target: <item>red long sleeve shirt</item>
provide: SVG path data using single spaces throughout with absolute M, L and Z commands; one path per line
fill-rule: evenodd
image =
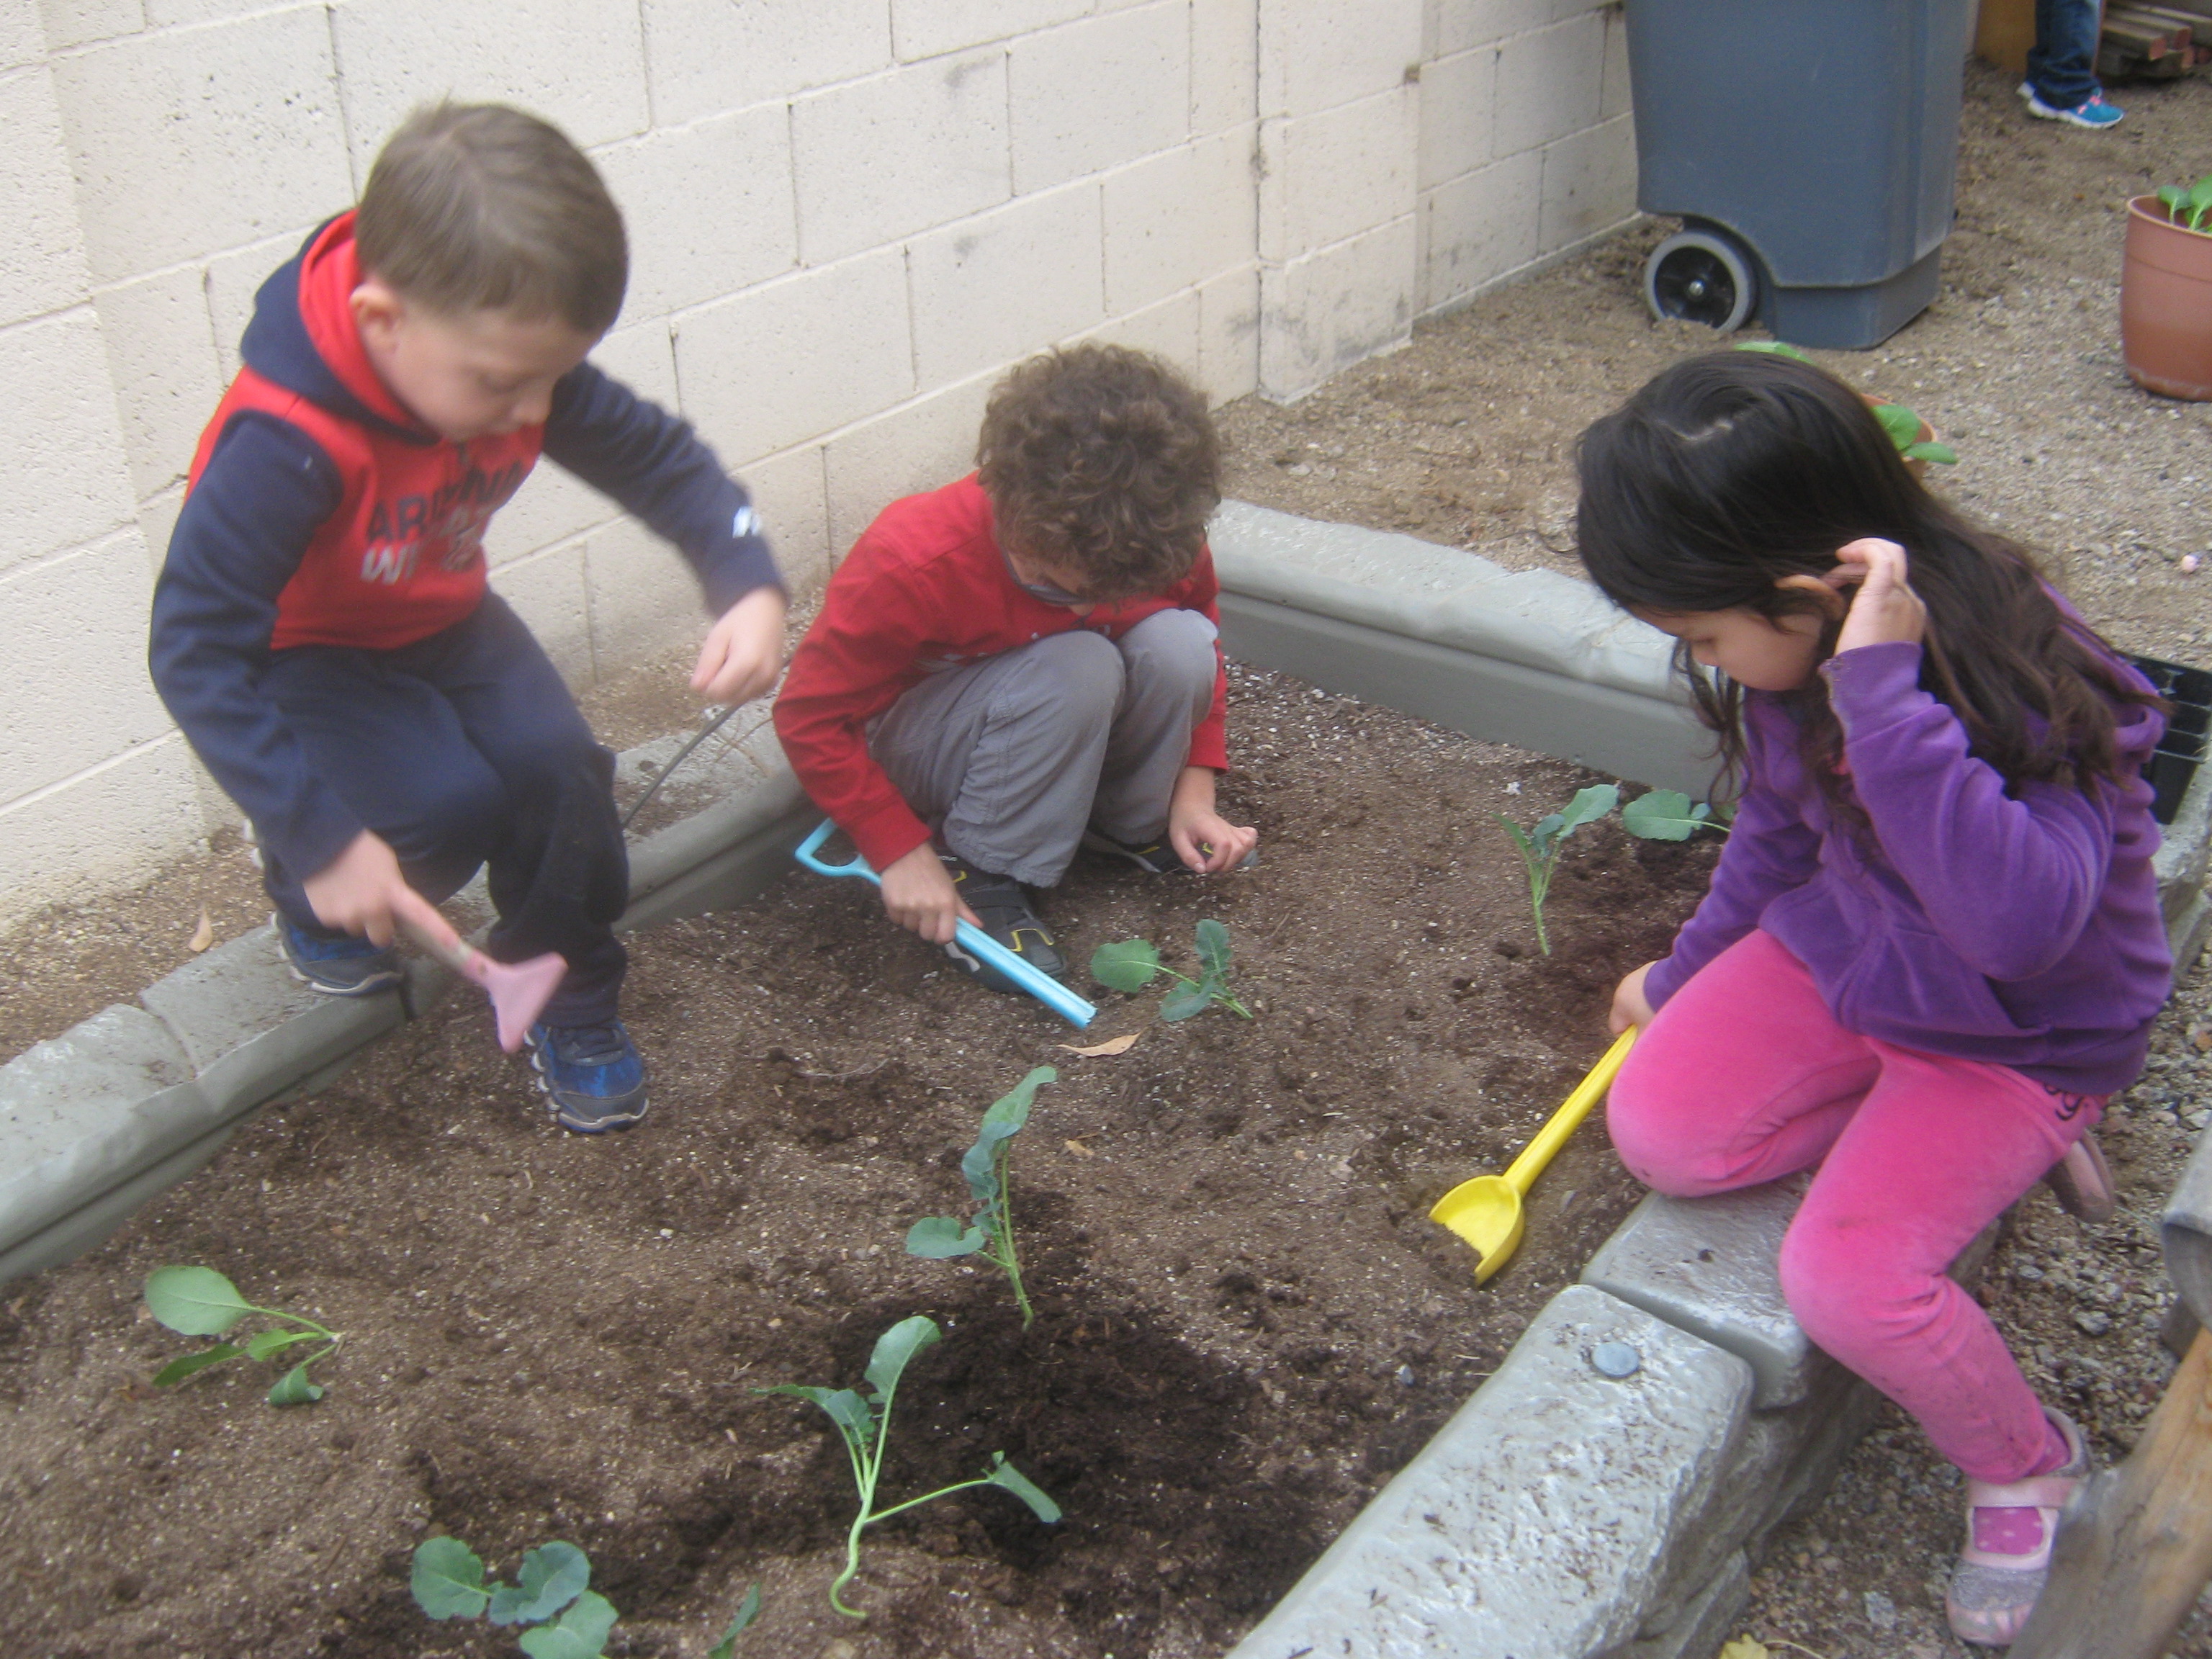
M 1169 609 L 1194 610 L 1218 626 L 1218 584 L 1209 550 L 1203 550 L 1186 578 L 1158 595 L 1079 611 L 1037 599 L 1016 584 L 997 543 L 989 500 L 973 475 L 945 488 L 894 501 L 863 533 L 829 583 L 822 610 L 797 649 L 773 714 L 778 737 L 804 787 L 879 871 L 927 840 L 930 832 L 866 750 L 867 724 L 928 674 L 999 654 L 1048 636 L 1085 628 L 1115 641 L 1152 614 Z M 1193 733 L 1186 763 L 1225 770 L 1225 670 L 1218 669 L 1212 706 Z

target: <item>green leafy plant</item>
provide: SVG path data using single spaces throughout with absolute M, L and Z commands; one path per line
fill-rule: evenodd
M 1903 459 L 1948 465 L 1956 464 L 1958 458 L 1953 447 L 1936 441 L 1921 441 L 1918 435 L 1925 422 L 1913 409 L 1895 403 L 1877 402 L 1872 404 L 1873 411 Z M 1801 362 L 1811 361 L 1802 350 L 1780 341 L 1740 342 L 1735 349 L 1788 356 Z
M 442 1536 L 426 1539 L 413 1553 L 410 1587 L 419 1608 L 434 1620 L 483 1617 L 500 1626 L 527 1626 L 517 1639 L 529 1659 L 602 1659 L 604 1646 L 619 1615 L 611 1602 L 588 1589 L 592 1570 L 586 1554 L 575 1546 L 555 1540 L 525 1553 L 514 1586 L 486 1579 L 483 1561 L 459 1539 Z
M 2157 199 L 2167 209 L 2172 223 L 2183 228 L 2201 234 L 2212 234 L 2207 228 L 2207 217 L 2212 217 L 2212 174 L 2208 174 L 2191 187 L 2165 186 L 2157 191 Z
M 1129 993 L 1139 990 L 1164 974 L 1181 982 L 1181 988 L 1164 999 L 1159 1012 L 1161 1019 L 1172 1022 L 1188 1018 L 1217 1004 L 1243 1018 L 1252 1018 L 1252 1012 L 1230 992 L 1228 980 L 1233 958 L 1226 927 L 1216 920 L 1200 921 L 1195 929 L 1195 948 L 1202 973 L 1196 980 L 1164 964 L 1156 946 L 1141 939 L 1103 945 L 1093 952 L 1089 969 L 1094 979 L 1108 988 Z
M 281 1407 L 309 1403 L 322 1398 L 325 1389 L 307 1379 L 307 1367 L 336 1352 L 343 1336 L 302 1316 L 248 1304 L 223 1274 L 205 1267 L 169 1265 L 150 1273 L 144 1286 L 145 1303 L 156 1321 L 183 1335 L 221 1336 L 248 1314 L 287 1322 L 291 1328 L 265 1329 L 236 1344 L 226 1342 L 175 1360 L 162 1368 L 152 1379 L 156 1386 L 171 1386 L 213 1366 L 240 1357 L 264 1362 L 306 1343 L 322 1342 L 327 1346 L 290 1367 L 267 1392 L 268 1402 Z
M 875 1506 L 895 1393 L 903 1371 L 916 1353 L 941 1338 L 938 1326 L 926 1316 L 913 1316 L 888 1328 L 878 1340 L 864 1375 L 872 1394 L 798 1384 L 780 1384 L 753 1390 L 761 1395 L 787 1395 L 814 1403 L 830 1417 L 846 1446 L 860 1504 L 848 1535 L 846 1565 L 830 1586 L 830 1601 L 837 1612 L 859 1620 L 866 1614 L 845 1604 L 841 1594 L 859 1571 L 861 1534 L 866 1527 L 955 1492 L 986 1486 L 999 1486 L 1020 1498 L 1042 1522 L 1057 1522 L 1062 1512 L 1054 1501 L 995 1451 L 984 1475 L 941 1488 L 879 1510 Z
M 1034 1320 L 1034 1311 L 1024 1290 L 1012 1224 L 1008 1164 L 1012 1138 L 1024 1127 L 1038 1087 L 1058 1079 L 1055 1068 L 1042 1066 L 1031 1070 L 1012 1091 L 994 1103 L 984 1114 L 976 1141 L 963 1157 L 961 1168 L 972 1195 L 980 1206 L 969 1224 L 951 1217 L 930 1217 L 914 1223 L 906 1237 L 908 1254 L 927 1259 L 943 1260 L 979 1255 L 1001 1269 L 1008 1277 L 1026 1328 Z
M 708 1652 L 708 1659 L 733 1659 L 737 1638 L 756 1620 L 761 1608 L 761 1596 L 758 1583 L 750 1587 L 738 1610 L 733 1623 Z
M 1693 803 L 1682 791 L 1651 790 L 1621 806 L 1621 823 L 1630 833 L 1643 839 L 1682 842 L 1700 828 L 1709 828 L 1727 835 L 1728 827 L 1713 820 L 1711 805 L 1706 802 Z
M 1498 819 L 1513 838 L 1527 868 L 1539 947 L 1544 954 L 1551 954 L 1543 915 L 1544 903 L 1564 850 L 1565 840 L 1574 830 L 1611 812 L 1619 800 L 1619 787 L 1606 783 L 1580 789 L 1562 811 L 1548 814 L 1528 830 L 1500 814 Z

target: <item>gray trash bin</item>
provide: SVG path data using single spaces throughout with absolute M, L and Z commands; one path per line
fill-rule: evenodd
M 1638 204 L 1645 212 L 1683 219 L 1684 230 L 1656 250 L 1644 271 L 1645 297 L 1656 313 L 1729 330 L 1756 319 L 1780 338 L 1807 346 L 1863 349 L 1880 343 L 1923 309 L 1936 294 L 1941 246 L 1949 230 L 1971 0 L 1626 0 L 1626 23 L 1639 167 Z

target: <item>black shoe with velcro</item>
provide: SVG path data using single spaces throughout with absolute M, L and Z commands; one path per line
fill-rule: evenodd
M 1012 877 L 981 871 L 953 854 L 939 854 L 961 899 L 978 918 L 985 933 L 1030 965 L 1056 979 L 1064 976 L 1067 964 L 1051 933 L 1036 913 L 1028 889 Z M 948 955 L 987 988 L 1008 994 L 1028 994 L 1001 972 L 963 950 L 957 941 L 945 947 Z

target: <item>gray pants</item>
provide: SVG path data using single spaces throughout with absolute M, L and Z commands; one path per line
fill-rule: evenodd
M 1218 668 L 1215 626 L 1198 612 L 1177 608 L 1148 617 L 1116 642 L 1085 629 L 1054 635 L 969 665 L 939 672 L 903 694 L 870 734 L 870 750 L 915 812 L 939 830 L 945 847 L 980 869 L 1041 887 L 1054 884 L 1072 861 L 1087 823 L 1118 840 L 1142 843 L 1164 832 L 1173 786 L 1187 762 L 1191 732 L 1210 708 Z

